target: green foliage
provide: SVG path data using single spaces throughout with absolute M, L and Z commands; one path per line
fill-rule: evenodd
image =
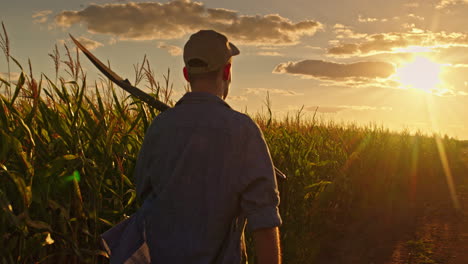
M 0 250 L 0 259 L 5 263 L 26 263 L 39 262 L 62 263 L 101 263 L 106 261 L 99 245 L 99 235 L 139 208 L 132 174 L 145 131 L 157 113 L 133 97 L 120 95 L 111 84 L 89 86 L 84 78 L 80 80 L 75 69 L 74 81 L 66 82 L 61 77 L 59 83 L 53 82 L 46 77 L 38 85 L 31 75 L 21 74 L 12 96 L 0 96 L 0 236 L 4 242 Z M 345 231 L 348 223 L 357 222 L 368 217 L 392 218 L 412 211 L 418 204 L 434 202 L 447 195 L 445 178 L 434 136 L 412 135 L 406 132 L 394 133 L 378 126 L 363 127 L 301 121 L 300 116 L 279 121 L 270 116 L 257 116 L 256 120 L 262 129 L 275 164 L 288 175 L 288 180 L 279 183 L 281 198 L 280 210 L 285 224 L 281 228 L 284 263 L 311 263 Z M 460 160 L 461 142 L 445 137 L 441 139 L 456 178 L 461 176 L 464 168 Z M 169 82 L 165 76 L 166 89 L 153 82 L 156 98 L 162 90 L 164 98 L 169 93 Z
M 38 261 L 88 263 L 102 262 L 105 253 L 99 250 L 98 235 L 137 209 L 135 188 L 131 178 L 136 157 L 140 147 L 146 127 L 143 123 L 149 124 L 156 113 L 132 98 L 119 98 L 116 92 L 112 92 L 113 98 L 103 101 L 97 86 L 94 94 L 84 92 L 88 87 L 84 79 L 81 84 L 62 81 L 59 86 L 46 78 L 47 89 L 38 88 L 33 79 L 21 74 L 12 97 L 0 96 L 0 173 L 1 182 L 0 191 L 0 236 L 5 243 L 0 249 L 0 257 L 12 263 L 29 263 Z
M 281 229 L 284 263 L 310 263 L 319 258 L 323 261 L 323 252 L 336 250 L 337 242 L 352 231 L 353 225 L 374 221 L 381 230 L 390 226 L 396 230 L 406 226 L 397 226 L 397 223 L 412 223 L 415 218 L 421 214 L 427 204 L 436 204 L 449 201 L 450 196 L 436 140 L 441 140 L 456 182 L 460 183 L 464 177 L 465 165 L 461 158 L 463 146 L 459 141 L 438 135 L 428 136 L 418 133 L 412 135 L 405 131 L 396 133 L 375 125 L 360 127 L 353 125 L 344 126 L 331 123 L 318 123 L 314 121 L 301 121 L 298 117 L 272 121 L 270 116 L 257 116 L 257 122 L 263 130 L 276 166 L 284 171 L 289 178 L 284 182 L 280 182 L 281 203 L 280 210 L 284 223 Z M 336 263 L 344 263 L 345 259 Z M 383 230 L 381 235 L 387 235 Z

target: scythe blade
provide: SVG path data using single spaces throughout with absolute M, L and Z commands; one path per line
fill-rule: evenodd
M 142 101 L 143 101 L 153 107 L 162 112 L 170 108 L 169 106 L 149 95 L 144 92 L 136 87 L 132 86 L 128 80 L 129 79 L 125 79 L 125 80 L 114 72 L 97 58 L 88 50 L 77 40 L 70 34 L 71 38 L 75 44 L 86 56 L 100 71 L 103 74 L 113 82 L 123 89 Z

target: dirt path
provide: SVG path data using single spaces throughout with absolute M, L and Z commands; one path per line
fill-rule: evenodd
M 457 213 L 445 211 L 435 212 L 421 219 L 421 225 L 413 238 L 407 241 L 399 243 L 394 252 L 391 264 L 417 264 L 422 263 L 453 264 L 468 264 L 468 217 L 466 205 L 462 213 Z M 465 198 L 463 202 L 467 204 L 468 200 Z
M 459 264 L 468 263 L 468 215 L 465 207 L 465 213 L 462 219 L 456 226 L 453 237 L 454 237 L 452 255 L 447 264 Z M 468 202 L 468 199 L 465 199 L 465 206 Z
M 440 182 L 435 185 L 430 185 L 431 192 L 426 191 L 421 194 L 424 198 L 415 203 L 414 208 L 397 208 L 393 211 L 386 210 L 369 216 L 364 216 L 358 221 L 347 224 L 342 236 L 325 245 L 315 263 L 320 264 L 468 264 L 468 146 L 463 152 L 462 158 L 465 162 L 455 162 L 459 167 L 453 168 L 453 173 L 458 176 L 454 181 L 461 208 L 459 211 L 455 210 L 445 182 Z
M 386 264 L 421 264 L 425 263 L 448 264 L 468 264 L 468 179 L 464 179 L 457 187 L 458 196 L 462 207 L 460 211 L 454 211 L 450 202 L 437 206 L 437 208 L 427 208 L 423 218 L 418 220 L 418 227 L 416 233 L 407 241 L 402 241 L 397 244 L 393 253 L 391 262 Z M 464 152 L 466 160 L 466 170 L 468 174 L 468 148 Z

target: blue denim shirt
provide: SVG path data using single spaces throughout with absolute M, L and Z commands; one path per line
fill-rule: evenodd
M 137 162 L 135 173 L 138 197 L 146 200 L 140 211 L 136 225 L 143 225 L 139 232 L 144 232 L 144 238 L 152 263 L 195 264 L 209 264 L 213 263 L 232 264 L 246 263 L 243 236 L 245 225 L 250 230 L 280 226 L 281 220 L 278 210 L 279 198 L 277 184 L 270 155 L 261 131 L 251 118 L 230 108 L 222 99 L 209 93 L 193 92 L 184 95 L 173 108 L 157 116 L 147 131 Z

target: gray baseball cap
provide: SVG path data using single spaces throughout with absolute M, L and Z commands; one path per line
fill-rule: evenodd
M 184 51 L 183 58 L 188 72 L 193 74 L 209 72 L 216 70 L 220 68 L 227 63 L 228 63 L 232 56 L 240 54 L 239 50 L 235 45 L 228 41 L 226 36 L 213 30 L 202 30 L 190 36 L 184 47 Z M 195 59 L 202 61 L 204 65 L 202 66 L 191 66 L 189 62 Z

